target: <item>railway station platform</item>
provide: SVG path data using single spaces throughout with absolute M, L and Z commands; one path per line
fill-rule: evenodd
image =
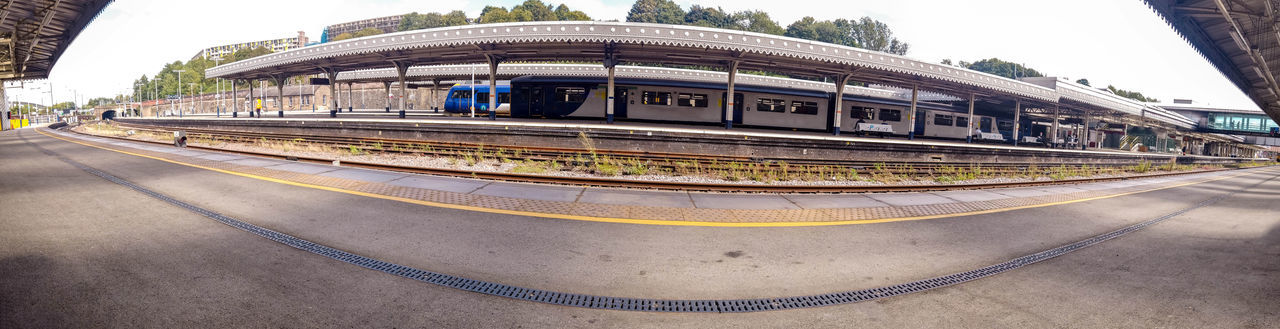
M 448 117 L 399 119 L 368 116 L 358 117 L 321 118 L 300 116 L 280 118 L 224 118 L 122 118 L 118 122 L 179 128 L 222 129 L 303 136 L 316 135 L 468 143 L 492 146 L 582 148 L 580 134 L 590 136 L 598 149 L 679 154 L 699 154 L 770 159 L 858 160 L 868 162 L 908 162 L 964 164 L 998 163 L 1095 164 L 1133 164 L 1143 161 L 1156 163 L 1173 162 L 1185 164 L 1224 164 L 1255 159 L 1135 152 L 1108 149 L 1059 149 L 919 138 L 915 140 L 849 135 L 833 136 L 821 132 L 744 128 L 726 129 L 712 127 L 662 123 L 620 122 L 613 124 L 584 120 L 548 120 L 504 118 L 496 121 L 479 118 Z
M 216 157 L 222 155 L 106 140 L 94 141 L 26 130 L 0 132 L 0 145 L 11 155 L 1 167 L 0 193 L 7 202 L 0 228 L 0 299 L 0 327 L 380 326 L 507 327 L 535 322 L 548 327 L 702 327 L 787 326 L 842 327 L 857 321 L 870 327 L 939 326 L 983 327 L 994 323 L 1039 327 L 1069 324 L 1076 327 L 1264 327 L 1280 318 L 1269 309 L 1274 295 L 1272 255 L 1280 244 L 1280 218 L 1275 217 L 1274 195 L 1280 192 L 1280 174 L 1274 169 L 1243 170 L 1153 183 L 1131 181 L 1135 193 L 1053 205 L 916 220 L 812 227 L 721 227 L 556 219 L 418 203 L 412 193 L 438 194 L 442 192 L 373 184 L 407 179 L 385 172 L 333 170 L 309 174 L 286 170 L 307 168 L 265 159 Z M 714 301 L 737 315 L 687 314 L 695 309 L 647 311 L 533 298 L 527 294 L 628 302 L 705 304 Z M 941 282 L 919 293 L 895 294 L 909 283 L 981 270 L 1001 271 L 978 279 Z M 863 303 L 808 297 L 846 292 L 879 296 Z M 1035 191 L 982 191 L 999 195 L 1064 195 L 1038 187 Z M 360 186 L 412 192 L 390 200 Z M 432 271 L 448 281 L 414 279 L 413 271 Z M 1033 263 L 1009 263 L 1051 251 L 1056 257 Z M 743 308 L 759 298 L 771 298 L 776 308 Z M 1062 255 L 1061 248 L 1092 241 L 1097 244 Z M 921 194 L 920 199 L 959 198 L 953 195 Z M 882 204 L 901 202 L 861 195 Z M 498 190 L 490 193 L 532 199 Z M 313 176 L 298 183 L 285 178 Z
M 870 223 L 927 219 L 1070 203 L 1171 188 L 1240 174 L 1233 171 L 1227 171 L 1071 185 L 902 193 L 791 194 L 765 193 L 714 193 L 585 187 L 508 182 L 424 175 L 329 165 L 323 165 L 180 148 L 82 135 L 64 131 L 43 131 L 53 137 L 98 148 L 199 168 L 292 185 L 314 187 L 349 194 L 455 209 L 517 215 L 593 221 L 673 225 L 732 226 L 796 226 Z

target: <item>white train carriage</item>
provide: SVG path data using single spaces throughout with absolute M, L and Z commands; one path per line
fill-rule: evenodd
M 615 83 L 615 118 L 642 121 L 704 124 L 723 124 L 725 120 L 725 90 L 724 85 L 694 82 L 619 79 Z M 831 108 L 834 104 L 834 93 L 815 90 L 739 85 L 735 89 L 734 125 L 816 131 L 828 131 L 833 119 Z M 914 123 L 909 121 L 909 104 L 901 100 L 876 98 L 857 95 L 846 95 L 842 104 L 845 109 L 840 125 L 842 132 L 856 132 L 856 122 L 890 126 L 892 135 L 907 136 L 913 123 L 918 137 L 964 139 L 967 135 L 968 116 L 959 107 L 948 104 L 921 102 L 917 104 L 917 117 Z M 581 118 L 597 119 L 605 117 L 606 89 L 603 79 L 525 76 L 511 81 L 512 100 L 511 111 L 513 117 Z M 996 117 L 975 115 L 976 128 L 988 135 L 981 135 L 976 131 L 971 134 L 988 137 L 996 136 Z

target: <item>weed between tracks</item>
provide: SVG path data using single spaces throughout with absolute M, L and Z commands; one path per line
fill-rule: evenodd
M 599 151 L 597 142 L 583 131 L 577 136 L 581 153 L 548 155 L 519 148 L 509 148 L 478 145 L 472 147 L 438 146 L 419 144 L 374 142 L 345 145 L 314 142 L 299 138 L 284 140 L 262 138 L 246 139 L 229 136 L 189 134 L 188 145 L 317 158 L 407 166 L 560 176 L 593 177 L 617 177 L 633 179 L 699 183 L 747 183 L 803 185 L 868 185 L 891 184 L 908 185 L 931 184 L 989 183 L 1020 181 L 1059 180 L 1218 168 L 1223 166 L 1164 164 L 1144 162 L 1128 166 L 1063 165 L 1045 166 L 1034 164 L 1012 167 L 987 167 L 976 165 L 922 165 L 877 163 L 867 166 L 791 163 L 784 161 L 739 161 L 640 158 L 610 155 Z M 172 134 L 168 132 L 124 129 L 113 124 L 97 123 L 80 125 L 74 129 L 91 134 L 155 141 L 172 142 Z M 1271 165 L 1275 163 L 1253 162 L 1229 166 L 1244 168 Z

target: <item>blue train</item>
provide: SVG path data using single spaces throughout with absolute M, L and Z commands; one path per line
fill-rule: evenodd
M 454 114 L 471 114 L 473 101 L 475 106 L 474 110 L 477 115 L 483 114 L 488 116 L 489 110 L 489 87 L 487 84 L 483 85 L 469 85 L 457 84 L 450 88 L 445 101 L 444 108 L 446 112 Z M 497 105 L 496 114 L 510 115 L 511 93 L 511 85 L 498 85 Z
M 614 118 L 636 121 L 718 125 L 726 121 L 724 108 L 727 95 L 724 84 L 679 81 L 636 79 L 616 79 L 615 84 Z M 523 76 L 498 86 L 498 114 L 521 117 L 605 119 L 606 83 L 605 78 L 585 77 Z M 834 93 L 796 88 L 739 85 L 735 88 L 734 125 L 739 126 L 815 131 L 829 131 L 834 117 Z M 964 139 L 968 133 L 967 107 L 943 102 L 918 102 L 915 122 L 908 122 L 909 101 L 845 94 L 842 104 L 846 118 L 841 119 L 841 132 L 854 132 L 858 121 L 891 127 L 885 134 L 906 136 L 910 125 L 915 125 L 915 136 Z M 469 114 L 474 88 L 477 114 L 487 114 L 488 85 L 459 85 L 452 86 L 445 102 L 445 111 L 457 114 Z M 975 129 L 1001 139 L 1011 137 L 1012 121 L 981 114 L 975 116 Z

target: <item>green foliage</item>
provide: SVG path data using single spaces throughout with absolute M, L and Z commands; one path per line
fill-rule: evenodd
M 788 26 L 785 33 L 786 36 L 837 44 L 902 55 L 907 54 L 910 45 L 894 37 L 892 31 L 887 24 L 868 17 L 863 17 L 855 21 L 840 19 L 833 21 L 818 21 L 812 17 L 805 17 Z
M 376 35 L 384 33 L 382 30 L 375 28 L 366 28 L 361 30 L 360 30 L 353 34 L 353 38 L 358 38 Z
M 996 58 L 990 58 L 971 63 L 963 61 L 959 61 L 959 66 L 973 70 L 978 71 L 1013 79 L 1024 77 L 1043 77 L 1044 75 L 1036 70 L 1016 63 L 1003 61 Z
M 103 97 L 96 97 L 89 100 L 85 106 L 86 107 L 95 107 L 101 105 L 109 104 L 113 104 L 116 102 L 111 98 Z M 145 75 L 144 78 L 145 80 Z
M 1121 89 L 1116 88 L 1112 85 L 1108 85 L 1106 89 L 1116 95 L 1127 98 L 1143 102 L 1159 102 L 1159 100 L 1154 98 L 1144 96 L 1142 93 L 1134 91 L 1129 91 Z
M 686 13 L 681 7 L 671 0 L 637 0 L 629 12 L 626 19 L 627 22 L 638 22 L 668 24 L 684 24 Z
M 548 5 L 539 0 L 528 0 L 521 4 L 514 6 L 509 10 L 505 7 L 487 6 L 483 9 L 476 21 L 482 24 L 510 22 L 551 21 L 592 20 L 584 12 L 572 10 L 566 5 L 562 4 L 555 6 Z
M 398 30 L 403 31 L 465 25 L 468 24 L 466 14 L 462 11 L 455 10 L 447 14 L 435 13 L 419 14 L 415 12 L 405 15 L 402 19 Z

